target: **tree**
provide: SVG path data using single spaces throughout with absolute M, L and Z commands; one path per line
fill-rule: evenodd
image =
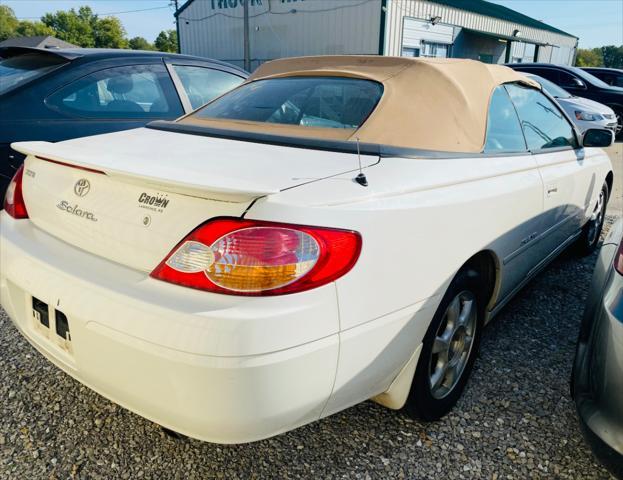
M 613 45 L 609 46 L 605 46 L 601 48 L 604 64 L 605 67 L 623 69 L 623 45 L 618 47 Z
M 15 36 L 15 30 L 19 22 L 16 17 L 12 9 L 4 5 L 0 5 L 0 41 L 6 40 L 8 38 Z
M 15 36 L 20 37 L 43 36 L 55 36 L 55 31 L 46 25 L 39 21 L 34 22 L 28 21 L 20 21 L 15 31 Z
M 70 43 L 84 47 L 95 47 L 94 25 L 97 21 L 97 17 L 88 6 L 82 6 L 77 12 L 73 8 L 68 11 L 58 11 L 55 13 L 48 13 L 42 17 L 42 22 L 56 32 L 55 36 Z
M 101 19 L 96 18 L 93 26 L 94 42 L 96 48 L 128 48 L 128 41 L 125 37 L 126 32 L 118 18 L 114 17 L 109 17 Z
M 576 66 L 581 67 L 596 67 L 603 66 L 603 58 L 601 50 L 602 49 L 596 48 L 592 49 L 578 49 L 576 59 Z
M 144 38 L 139 36 L 131 38 L 128 43 L 130 49 L 137 50 L 155 50 L 155 47 L 148 41 Z
M 167 52 L 176 53 L 178 48 L 178 43 L 177 34 L 175 30 L 169 30 L 165 31 L 161 31 L 157 37 L 154 43 L 156 49 L 163 52 Z
M 71 43 L 84 47 L 111 48 L 127 48 L 127 41 L 124 28 L 119 19 L 115 17 L 100 18 L 87 6 L 82 6 L 77 11 L 73 8 L 67 11 L 59 11 L 42 16 L 42 22 L 54 31 L 56 37 Z

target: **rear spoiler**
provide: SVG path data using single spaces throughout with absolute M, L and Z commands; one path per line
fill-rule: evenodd
M 260 197 L 280 192 L 275 187 L 248 183 L 235 178 L 216 175 L 212 173 L 208 176 L 202 177 L 196 173 L 173 168 L 169 165 L 155 162 L 150 164 L 147 172 L 144 164 L 136 161 L 133 157 L 102 151 L 96 152 L 64 143 L 54 143 L 39 141 L 19 142 L 10 145 L 13 149 L 25 155 L 98 174 L 104 174 L 122 182 L 153 187 L 164 191 L 202 198 L 233 202 L 245 202 Z
M 0 47 L 0 58 L 9 58 L 30 53 L 37 53 L 51 55 L 70 61 L 85 55 L 79 51 L 81 49 L 72 49 L 44 48 L 28 47 L 8 46 L 6 47 Z

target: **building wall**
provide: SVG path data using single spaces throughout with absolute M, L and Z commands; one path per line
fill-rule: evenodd
M 524 63 L 536 61 L 535 57 L 536 49 L 535 45 L 527 43 L 521 42 L 513 42 L 511 52 L 511 61 L 514 63 Z M 539 51 L 540 49 L 543 47 L 539 47 Z
M 576 39 L 571 37 L 544 30 L 518 25 L 514 23 L 470 12 L 423 0 L 387 0 L 387 10 L 385 32 L 385 41 L 384 54 L 389 55 L 400 55 L 403 43 L 403 27 L 405 18 L 409 18 L 428 20 L 437 16 L 442 17 L 439 23 L 505 36 L 512 36 L 515 29 L 520 29 L 522 42 L 534 43 L 543 45 L 539 52 L 539 60 L 548 61 L 543 59 L 550 57 L 550 52 L 554 51 L 552 58 L 560 63 L 571 63 L 575 51 Z M 556 48 L 544 47 L 547 43 L 559 47 L 559 52 L 555 54 Z M 456 47 L 453 56 L 458 56 Z M 496 51 L 492 44 L 488 46 Z M 489 40 L 482 40 L 483 45 Z
M 575 49 L 567 46 L 545 46 L 540 48 L 538 57 L 538 61 L 542 62 L 564 64 L 571 65 L 573 62 L 575 54 Z
M 381 16 L 382 0 L 248 0 L 250 4 L 250 46 L 253 70 L 264 61 L 283 57 L 328 54 L 378 54 L 381 29 Z M 446 43 L 452 35 L 452 56 L 478 59 L 480 55 L 500 64 L 505 61 L 506 43 L 495 38 L 472 33 L 463 29 L 486 32 L 494 35 L 511 36 L 517 28 L 521 31 L 521 40 L 512 44 L 511 57 L 524 62 L 534 60 L 534 44 L 539 44 L 538 61 L 571 64 L 575 54 L 576 39 L 553 32 L 527 27 L 423 0 L 385 0 L 386 9 L 384 29 L 384 55 L 403 55 L 403 47 L 418 48 L 422 41 Z M 243 66 L 243 0 L 195 0 L 178 15 L 182 53 L 218 59 Z M 438 24 L 432 25 L 429 20 L 436 16 L 442 17 Z
M 433 25 L 428 21 L 405 17 L 403 28 L 403 46 L 414 48 L 422 47 L 422 39 L 432 42 L 446 44 L 452 44 L 455 36 L 455 27 L 447 25 Z
M 329 54 L 379 54 L 381 0 L 250 0 L 250 47 L 253 69 L 266 60 L 284 57 Z M 244 66 L 243 40 L 243 8 L 241 0 L 196 0 L 179 14 L 180 42 L 182 53 L 218 59 Z
M 461 29 L 455 40 L 452 52 L 452 57 L 480 60 L 486 63 L 495 63 L 499 64 L 505 62 L 506 42 L 501 42 L 497 39 L 475 34 Z

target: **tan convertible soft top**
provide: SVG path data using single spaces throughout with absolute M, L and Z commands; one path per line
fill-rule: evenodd
M 539 88 L 539 84 L 507 67 L 462 59 L 434 59 L 374 56 L 320 56 L 282 59 L 263 63 L 247 81 L 290 76 L 336 76 L 368 79 L 383 83 L 384 92 L 379 103 L 370 116 L 358 130 L 346 129 L 316 128 L 268 123 L 197 118 L 192 115 L 181 120 L 185 123 L 261 133 L 338 140 L 354 140 L 358 137 L 360 142 L 429 150 L 478 153 L 484 149 L 488 107 L 493 90 L 500 84 L 518 82 Z

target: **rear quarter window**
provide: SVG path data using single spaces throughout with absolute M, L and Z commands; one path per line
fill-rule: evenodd
M 521 125 L 514 106 L 504 86 L 499 86 L 494 90 L 489 107 L 485 149 L 485 153 L 494 153 L 525 152 L 527 149 Z
M 46 99 L 46 104 L 55 109 L 71 115 L 88 118 L 126 118 L 130 119 L 151 118 L 175 118 L 183 113 L 168 72 L 162 64 L 149 64 L 147 65 L 129 65 L 109 68 L 94 72 L 75 81 L 55 92 Z

